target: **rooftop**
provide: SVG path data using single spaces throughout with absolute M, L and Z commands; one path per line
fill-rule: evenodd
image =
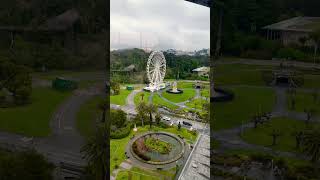
M 0 26 L 0 30 L 9 31 L 21 32 L 30 31 L 36 32 L 39 31 L 65 31 L 71 27 L 72 27 L 74 23 L 79 20 L 80 16 L 77 10 L 73 9 L 70 9 L 59 15 L 48 19 L 44 24 L 34 27 L 30 25 L 31 26 Z
M 197 68 L 191 71 L 196 72 L 207 72 L 211 69 L 208 67 L 201 67 Z
M 263 27 L 263 29 L 277 30 L 288 31 L 307 32 L 312 32 L 317 29 L 320 29 L 320 17 L 304 17 L 301 16 L 297 17 L 289 19 L 273 24 Z

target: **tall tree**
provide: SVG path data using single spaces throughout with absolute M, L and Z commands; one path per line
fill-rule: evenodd
M 144 125 L 144 120 L 147 119 L 148 108 L 147 104 L 143 101 L 139 103 L 137 107 L 136 105 L 137 117 L 138 119 L 139 117 L 139 121 L 140 119 L 143 127 Z
M 147 111 L 149 114 L 150 130 L 152 128 L 153 118 L 153 114 L 156 113 L 157 113 L 157 106 L 151 103 L 150 102 L 147 106 Z
M 316 63 L 317 55 L 318 48 L 320 44 L 320 29 L 317 30 L 312 33 L 311 34 L 310 36 L 313 41 L 314 45 L 314 64 Z
M 98 108 L 101 112 L 101 120 L 100 122 L 104 123 L 106 120 L 106 113 L 109 108 L 109 103 L 107 102 L 110 102 L 106 99 L 103 99 L 102 101 L 101 99 L 98 105 Z
M 88 168 L 90 172 L 90 173 L 94 175 L 96 180 L 106 180 L 110 178 L 108 177 L 107 176 L 107 172 L 109 167 L 107 167 L 108 160 L 109 162 L 108 156 L 108 152 L 107 148 L 109 143 L 107 142 L 108 138 L 108 133 L 106 132 L 110 130 L 106 128 L 108 127 L 104 123 L 98 127 L 94 135 L 87 140 L 86 144 L 82 147 L 81 152 L 85 152 L 84 159 L 85 157 L 88 161 Z
M 319 161 L 320 157 L 320 131 L 317 129 L 313 129 L 315 130 L 310 130 L 306 132 L 304 136 L 303 149 L 304 152 L 311 157 L 311 161 L 314 162 Z

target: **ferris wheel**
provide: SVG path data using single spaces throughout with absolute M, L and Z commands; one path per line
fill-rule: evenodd
M 158 51 L 153 51 L 149 57 L 147 63 L 146 71 L 149 82 L 150 82 L 149 87 L 151 91 L 159 90 L 160 88 L 160 84 L 162 84 L 165 76 L 166 70 L 166 61 L 164 56 L 162 52 Z

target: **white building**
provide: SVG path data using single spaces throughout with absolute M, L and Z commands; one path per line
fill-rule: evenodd
M 210 68 L 208 67 L 200 67 L 198 68 L 197 68 L 191 71 L 193 71 L 193 72 L 198 74 L 198 76 L 202 76 L 209 77 Z

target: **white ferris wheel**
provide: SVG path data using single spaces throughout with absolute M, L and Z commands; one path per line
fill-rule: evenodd
M 165 76 L 166 70 L 166 61 L 164 56 L 162 52 L 158 51 L 153 51 L 149 57 L 147 63 L 146 71 L 149 82 L 150 82 L 149 87 L 145 88 L 148 90 L 153 91 L 151 92 L 164 88 L 163 85 L 163 80 Z

